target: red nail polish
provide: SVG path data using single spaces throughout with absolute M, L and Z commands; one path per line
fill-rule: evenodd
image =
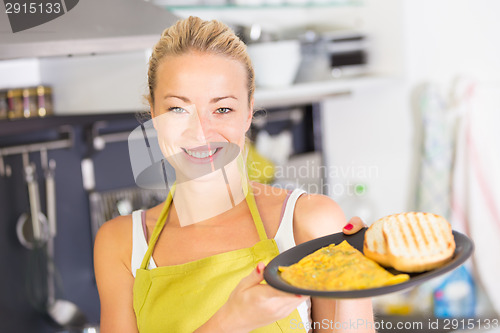
M 349 230 L 353 229 L 353 224 L 349 223 L 344 227 L 345 230 Z
M 257 265 L 256 269 L 258 274 L 262 273 L 261 272 L 261 270 L 260 265 Z
M 295 294 L 295 296 L 301 298 L 302 296 L 303 295 Z

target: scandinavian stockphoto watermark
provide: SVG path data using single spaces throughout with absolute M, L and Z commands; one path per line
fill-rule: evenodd
M 78 4 L 79 0 L 3 0 L 5 7 L 5 13 L 8 17 L 13 34 L 14 33 L 32 28 L 56 19 L 72 9 Z
M 498 318 L 493 319 L 481 318 L 434 318 L 425 320 L 393 321 L 376 320 L 376 321 L 365 320 L 366 319 L 351 319 L 347 321 L 336 321 L 325 319 L 319 322 L 306 323 L 294 319 L 290 320 L 290 329 L 303 329 L 308 330 L 312 329 L 349 330 L 367 329 L 382 330 L 407 330 L 411 332 L 419 331 L 440 330 L 461 330 L 484 329 L 494 329 L 500 327 Z
M 376 179 L 380 177 L 380 169 L 378 165 L 360 165 L 353 163 L 350 165 L 328 165 L 321 164 L 314 160 L 310 160 L 300 165 L 280 165 L 274 166 L 256 161 L 250 162 L 248 172 L 250 177 L 254 179 L 273 179 L 278 186 L 276 187 L 291 190 L 295 188 L 300 188 L 309 193 L 325 193 L 335 197 L 347 196 L 351 196 L 355 194 L 355 186 L 359 180 L 366 181 L 370 179 Z M 266 191 L 274 191 L 276 188 L 265 188 Z
M 338 166 L 334 165 L 328 166 L 319 164 L 314 160 L 310 160 L 301 165 L 290 165 L 280 166 L 280 165 L 273 167 L 267 164 L 264 164 L 258 161 L 252 161 L 251 163 L 253 175 L 257 177 L 263 176 L 267 178 L 273 176 L 277 178 L 296 179 L 311 179 L 324 177 L 329 178 L 355 178 L 359 179 L 376 178 L 379 176 L 379 167 L 376 165 L 358 165 L 354 164 L 345 166 Z

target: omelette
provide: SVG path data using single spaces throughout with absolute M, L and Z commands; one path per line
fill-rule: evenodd
M 279 269 L 282 278 L 288 283 L 296 287 L 312 290 L 329 291 L 341 291 L 374 288 L 400 283 L 410 279 L 407 274 L 394 275 L 388 272 L 374 261 L 366 257 L 359 251 L 351 246 L 346 240 L 338 245 L 332 244 L 322 248 L 310 254 L 302 259 L 298 262 L 288 267 L 280 266 Z

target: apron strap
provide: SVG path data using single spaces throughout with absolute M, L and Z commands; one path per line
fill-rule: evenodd
M 250 210 L 253 220 L 261 241 L 264 240 L 268 239 L 264 226 L 257 207 L 251 184 L 247 182 L 248 193 L 246 197 L 246 200 Z
M 248 177 L 248 171 L 246 167 L 246 163 L 241 154 L 237 158 L 237 164 L 239 169 L 242 176 L 242 186 L 244 191 L 247 191 L 247 194 L 245 198 L 248 205 L 256 228 L 261 241 L 268 239 L 263 223 L 258 210 L 250 181 Z M 247 147 L 245 144 L 245 148 Z
M 144 257 L 140 267 L 142 269 L 146 269 L 150 260 L 153 251 L 160 234 L 165 224 L 172 201 L 175 188 L 175 183 L 169 192 L 169 193 L 154 229 L 151 237 L 149 243 L 147 251 Z M 246 187 L 248 190 L 246 197 L 246 201 L 248 205 L 256 228 L 261 241 L 268 239 L 263 223 L 258 210 L 253 192 L 252 186 L 248 182 Z
M 147 251 L 144 257 L 140 267 L 142 269 L 146 269 L 150 260 L 153 251 L 160 234 L 166 222 L 166 221 L 173 197 L 173 195 L 175 188 L 175 183 L 169 192 L 163 208 L 161 212 L 150 239 Z

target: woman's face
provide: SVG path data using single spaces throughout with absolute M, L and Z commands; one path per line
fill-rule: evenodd
M 248 101 L 247 75 L 243 64 L 226 56 L 197 52 L 191 52 L 183 55 L 165 57 L 158 68 L 157 82 L 154 92 L 155 101 L 151 110 L 155 127 L 158 133 L 160 146 L 164 155 L 177 171 L 192 179 L 206 174 L 220 168 L 233 160 L 244 147 L 246 132 L 251 124 L 253 101 Z

